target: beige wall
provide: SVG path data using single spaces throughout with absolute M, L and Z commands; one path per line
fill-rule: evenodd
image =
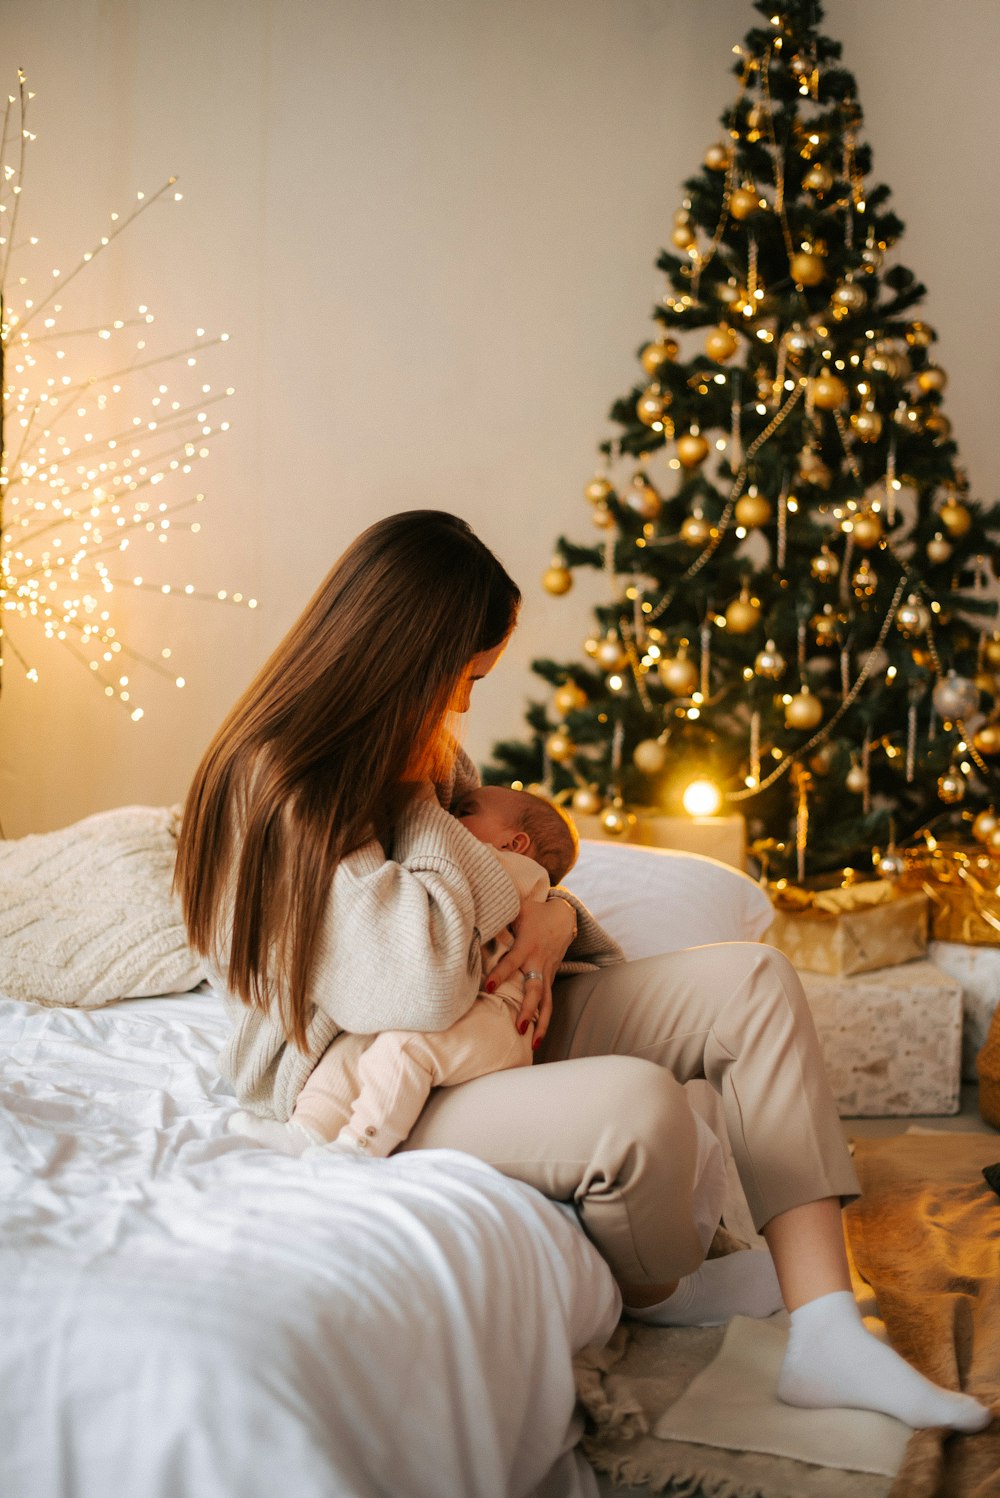
M 98 319 L 145 300 L 179 341 L 199 324 L 233 334 L 211 377 L 235 385 L 231 432 L 198 476 L 208 495 L 201 536 L 154 550 L 147 575 L 258 595 L 257 613 L 129 594 L 118 605 L 128 634 L 143 651 L 169 643 L 187 688 L 145 678 L 141 724 L 105 701 L 80 666 L 20 631 L 44 675 L 35 688 L 8 662 L 0 708 L 0 812 L 8 836 L 48 828 L 117 802 L 177 800 L 213 728 L 346 542 L 368 521 L 398 509 L 435 504 L 465 514 L 527 589 L 522 628 L 499 674 L 480 687 L 467 742 L 480 759 L 498 737 L 518 732 L 534 654 L 576 655 L 596 588 L 551 600 L 536 586 L 557 533 L 591 536 L 581 492 L 613 398 L 628 386 L 660 280 L 652 265 L 681 193 L 733 92 L 730 49 L 753 17 L 745 0 L 139 0 L 5 0 L 4 55 L 29 73 L 35 144 L 23 213 L 57 265 L 100 234 L 108 212 L 176 170 L 186 201 L 145 219 L 89 297 Z M 877 163 L 908 226 L 903 257 L 931 288 L 926 314 L 942 334 L 941 359 L 952 375 L 948 405 L 975 484 L 989 498 L 998 492 L 993 443 L 996 126 L 992 69 L 1000 23 L 995 1 L 828 0 L 828 23 L 858 75 Z

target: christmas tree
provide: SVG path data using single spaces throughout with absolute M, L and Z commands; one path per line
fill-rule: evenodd
M 841 46 L 822 33 L 817 0 L 786 0 L 780 8 L 755 0 L 763 19 L 736 49 L 737 95 L 674 217 L 671 245 L 657 260 L 668 282 L 640 351 L 637 383 L 610 410 L 619 434 L 600 446 L 601 462 L 584 490 L 596 541 L 559 540 L 542 584 L 552 595 L 570 592 L 576 567 L 604 569 L 608 589 L 578 662 L 534 661 L 532 670 L 555 690 L 529 707 L 530 740 L 497 744 L 486 780 L 535 784 L 582 813 L 600 813 L 606 833 L 625 832 L 634 808 L 709 810 L 714 787 L 720 808 L 745 814 L 752 846 L 774 871 L 803 875 L 870 859 L 945 815 L 981 810 L 976 830 L 990 832 L 1000 750 L 1000 636 L 993 623 L 993 564 L 1000 509 L 973 500 L 943 406 L 947 375 L 935 357 L 933 329 L 912 315 L 926 291 L 894 253 L 903 231 L 886 186 L 873 182 L 855 80 L 840 63 Z M 710 798 L 700 807 L 692 783 Z

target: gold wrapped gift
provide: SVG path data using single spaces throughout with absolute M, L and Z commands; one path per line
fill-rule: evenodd
M 928 936 L 928 902 L 926 894 L 882 881 L 848 883 L 838 888 L 816 889 L 785 885 L 769 890 L 775 906 L 775 918 L 763 939 L 778 948 L 801 970 L 835 976 L 860 973 L 922 958 L 926 955 Z
M 979 845 L 937 841 L 929 837 L 926 845 L 906 850 L 904 856 L 906 866 L 901 882 L 905 888 L 923 891 L 930 901 L 931 931 L 935 940 L 976 945 L 1000 945 L 1000 866 Z

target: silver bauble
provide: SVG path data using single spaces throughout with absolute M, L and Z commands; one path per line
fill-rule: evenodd
M 939 679 L 932 692 L 932 700 L 935 709 L 942 719 L 953 722 L 969 716 L 978 707 L 979 693 L 974 682 L 968 678 L 960 676 L 951 669 L 944 677 Z

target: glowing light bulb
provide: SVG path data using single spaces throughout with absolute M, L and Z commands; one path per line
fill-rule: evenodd
M 682 795 L 682 804 L 690 816 L 711 816 L 717 813 L 722 803 L 721 794 L 717 786 L 707 779 L 696 779 L 688 784 Z

